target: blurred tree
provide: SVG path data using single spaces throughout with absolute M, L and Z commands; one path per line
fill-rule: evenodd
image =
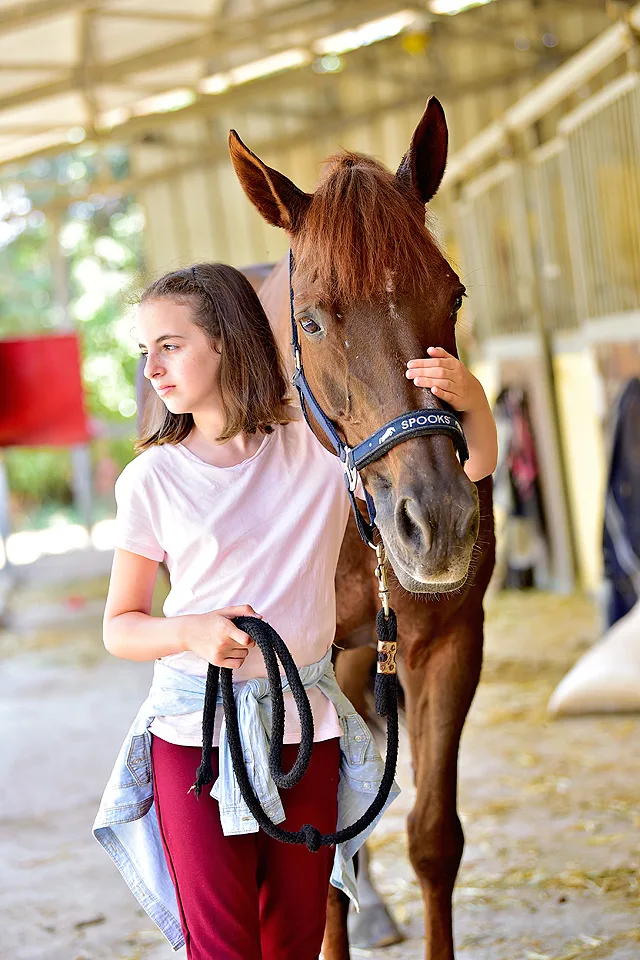
M 113 463 L 117 471 L 131 458 L 136 413 L 134 376 L 138 351 L 131 336 L 132 310 L 127 301 L 141 278 L 144 213 L 133 197 L 112 197 L 101 192 L 98 183 L 122 179 L 129 173 L 126 152 L 114 147 L 99 152 L 93 144 L 83 144 L 76 149 L 52 158 L 40 158 L 24 169 L 11 169 L 0 178 L 0 337 L 23 336 L 73 326 L 81 337 L 87 406 L 96 438 L 92 446 L 93 460 Z M 5 453 L 16 526 L 38 526 L 51 510 L 71 501 L 69 452 L 65 450 L 15 448 Z M 109 484 L 102 490 L 105 511 L 109 508 Z

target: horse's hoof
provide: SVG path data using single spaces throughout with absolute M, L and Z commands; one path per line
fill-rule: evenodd
M 361 908 L 360 912 L 350 911 L 348 919 L 349 941 L 352 946 L 362 949 L 372 949 L 386 947 L 403 941 L 404 937 L 390 914 L 382 904 L 375 904 L 371 906 Z

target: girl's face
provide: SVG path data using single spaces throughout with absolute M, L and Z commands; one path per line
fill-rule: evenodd
M 212 342 L 202 329 L 193 322 L 190 307 L 167 300 L 149 300 L 139 306 L 136 321 L 136 334 L 142 354 L 146 358 L 144 374 L 149 380 L 169 411 L 175 414 L 211 412 L 220 408 L 221 402 L 219 383 L 220 354 L 216 352 Z

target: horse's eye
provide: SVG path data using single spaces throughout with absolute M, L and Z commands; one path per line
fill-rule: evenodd
M 312 335 L 320 333 L 322 330 L 321 326 L 312 318 L 308 316 L 303 316 L 299 321 L 301 326 L 305 333 Z
M 456 316 L 462 307 L 463 303 L 463 296 L 461 295 L 456 298 L 453 306 L 451 314 L 452 318 Z

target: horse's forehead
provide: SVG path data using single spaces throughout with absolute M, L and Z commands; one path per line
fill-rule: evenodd
M 312 267 L 308 268 L 303 264 L 293 277 L 293 285 L 295 300 L 301 306 L 314 304 L 328 306 L 332 305 L 331 291 L 323 287 Z
M 441 299 L 446 300 L 452 287 L 459 282 L 456 274 L 443 258 L 442 267 L 427 291 L 407 291 L 397 284 L 396 271 L 392 268 L 382 269 L 383 288 L 379 297 L 372 301 L 355 298 L 341 300 L 338 292 L 333 291 L 329 285 L 323 285 L 317 277 L 301 271 L 293 280 L 295 306 L 302 309 L 313 306 L 333 311 L 338 310 L 345 315 L 353 314 L 359 317 L 363 312 L 381 314 L 389 313 L 394 319 L 399 319 L 401 314 L 406 315 L 407 321 L 412 313 L 411 305 L 428 304 L 433 306 Z

